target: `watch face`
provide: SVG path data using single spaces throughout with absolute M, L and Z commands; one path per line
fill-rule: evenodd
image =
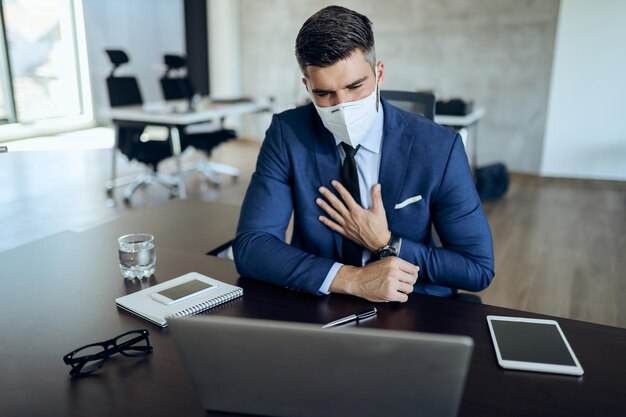
M 397 237 L 392 234 L 392 237 L 388 245 L 381 248 L 377 251 L 377 256 L 379 260 L 391 256 L 398 256 L 399 251 L 401 243 L 401 239 Z
M 390 248 L 386 248 L 386 249 L 381 250 L 378 254 L 379 259 L 383 259 L 387 257 L 394 256 L 396 256 L 396 254 L 394 250 Z

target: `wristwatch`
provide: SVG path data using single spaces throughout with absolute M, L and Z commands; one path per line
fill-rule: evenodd
M 392 256 L 398 256 L 401 246 L 402 241 L 400 237 L 392 233 L 390 240 L 387 245 L 384 246 L 377 250 L 376 254 L 378 259 L 381 260 L 387 257 Z

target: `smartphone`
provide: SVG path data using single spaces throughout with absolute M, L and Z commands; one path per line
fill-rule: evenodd
M 150 294 L 153 299 L 166 305 L 170 305 L 175 303 L 180 302 L 215 289 L 217 285 L 210 284 L 196 279 L 194 279 L 178 285 Z

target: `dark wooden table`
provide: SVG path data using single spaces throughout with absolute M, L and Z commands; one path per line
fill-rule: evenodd
M 112 416 L 207 416 L 197 400 L 167 331 L 115 307 L 114 298 L 194 270 L 244 288 L 244 297 L 204 313 L 322 324 L 370 305 L 367 301 L 347 296 L 316 297 L 239 277 L 232 262 L 204 254 L 232 238 L 238 214 L 236 207 L 205 203 L 176 201 L 132 215 L 81 233 L 65 232 L 0 254 L 0 416 Z M 414 294 L 407 303 L 378 305 L 378 317 L 362 325 L 377 328 L 468 335 L 474 339 L 475 346 L 460 412 L 461 416 L 559 416 L 626 416 L 623 383 L 626 378 L 626 330 L 559 318 L 559 322 L 585 370 L 583 378 L 501 370 L 497 364 L 485 318 L 489 314 L 535 317 L 547 316 Z M 144 359 L 113 357 L 93 376 L 72 380 L 61 356 L 73 349 L 88 343 L 108 339 L 126 330 L 148 328 L 155 351 Z M 157 245 L 157 272 L 148 282 L 125 282 L 119 273 L 115 237 L 130 231 L 143 231 L 155 234 Z

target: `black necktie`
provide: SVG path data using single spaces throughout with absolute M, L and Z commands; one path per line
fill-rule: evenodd
M 360 147 L 360 145 L 355 149 L 349 145 L 343 142 L 341 143 L 346 155 L 341 170 L 341 183 L 350 193 L 356 202 L 360 205 L 361 203 L 358 176 L 356 162 L 354 157 Z M 342 245 L 342 262 L 347 265 L 362 266 L 362 248 L 351 240 L 344 237 Z

